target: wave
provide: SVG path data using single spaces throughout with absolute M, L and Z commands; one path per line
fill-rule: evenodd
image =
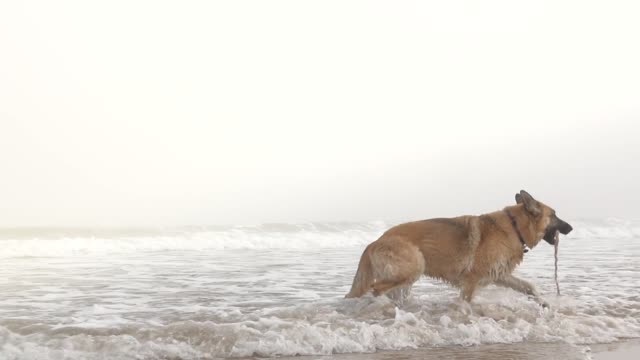
M 528 342 L 587 344 L 610 342 L 620 339 L 640 336 L 640 321 L 635 317 L 617 318 L 604 315 L 588 314 L 572 298 L 558 298 L 552 304 L 553 310 L 543 310 L 536 304 L 520 297 L 506 296 L 503 289 L 465 308 L 462 304 L 451 303 L 451 298 L 426 296 L 399 308 L 385 297 L 341 300 L 267 309 L 247 314 L 237 310 L 209 314 L 211 320 L 187 319 L 164 324 L 120 322 L 116 325 L 78 323 L 54 327 L 34 333 L 22 330 L 23 334 L 0 326 L 0 342 L 5 344 L 0 353 L 12 360 L 29 355 L 34 359 L 40 358 L 99 359 L 106 354 L 111 358 L 127 358 L 148 359 L 162 358 L 193 359 L 228 357 L 315 355 L 327 355 L 339 353 L 367 353 L 383 350 L 415 349 L 423 347 L 466 346 L 486 344 L 506 344 Z
M 335 248 L 363 245 L 374 240 L 389 226 L 381 221 L 367 223 L 285 224 L 266 224 L 255 226 L 212 227 L 159 229 L 135 229 L 131 230 L 109 229 L 19 229 L 5 230 L 0 235 L 0 258 L 29 256 L 38 257 L 52 257 L 82 255 L 96 255 L 139 252 L 144 251 L 193 251 L 239 249 L 302 249 Z
M 48 228 L 0 229 L 0 258 L 32 256 L 33 257 L 54 257 L 84 255 L 98 255 L 152 251 L 194 251 L 240 249 L 302 249 L 335 248 L 363 246 L 376 239 L 393 224 L 381 221 L 361 223 L 317 223 L 295 224 L 266 224 L 255 226 L 191 227 L 160 229 L 94 229 Z M 617 219 L 573 221 L 574 230 L 568 238 L 579 239 L 624 238 L 640 238 L 640 222 Z
M 640 221 L 627 220 L 616 218 L 607 218 L 609 219 L 597 220 L 588 220 L 590 221 L 580 220 L 572 222 L 574 230 L 569 236 L 577 239 L 594 238 L 598 239 L 607 238 L 636 238 L 640 237 Z

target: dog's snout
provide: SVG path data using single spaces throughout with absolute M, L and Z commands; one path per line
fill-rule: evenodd
M 573 229 L 571 225 L 565 222 L 564 221 L 560 230 L 561 233 L 565 235 L 569 234 Z

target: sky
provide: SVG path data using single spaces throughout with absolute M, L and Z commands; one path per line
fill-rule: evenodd
M 602 217 L 640 218 L 638 183 L 640 179 L 640 3 L 633 1 L 225 1 L 1 1 L 0 7 L 0 227 L 31 226 L 161 226 L 323 221 L 409 220 L 490 212 L 514 203 L 514 194 L 523 188 L 568 219 Z

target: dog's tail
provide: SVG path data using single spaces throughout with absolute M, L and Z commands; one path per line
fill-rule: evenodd
M 357 271 L 353 281 L 352 287 L 349 293 L 345 295 L 345 298 L 349 298 L 360 297 L 367 293 L 370 290 L 373 283 L 373 268 L 371 262 L 369 251 L 369 245 L 363 253 L 361 257 Z

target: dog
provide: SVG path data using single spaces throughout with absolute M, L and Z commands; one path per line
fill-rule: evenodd
M 406 298 L 410 292 L 412 284 L 423 275 L 441 280 L 461 290 L 460 297 L 469 304 L 478 289 L 491 284 L 507 287 L 530 296 L 543 306 L 547 306 L 532 283 L 511 275 L 514 270 L 522 261 L 526 252 L 536 247 L 542 239 L 555 246 L 557 232 L 567 235 L 573 230 L 572 226 L 558 217 L 554 209 L 535 199 L 523 189 L 515 196 L 516 205 L 506 207 L 502 210 L 478 216 L 463 216 L 452 218 L 438 218 L 401 224 L 391 228 L 378 239 L 367 246 L 361 257 L 351 289 L 346 298 L 360 297 L 371 291 L 375 297 L 386 294 L 393 299 Z

